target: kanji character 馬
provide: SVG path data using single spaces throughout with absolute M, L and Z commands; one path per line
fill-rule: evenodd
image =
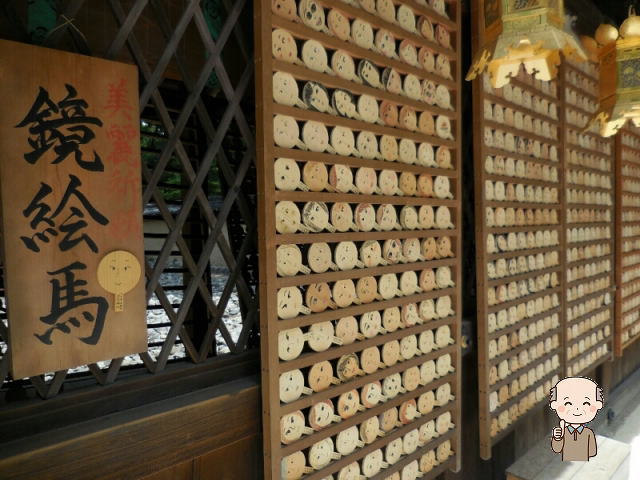
M 34 335 L 43 343 L 49 345 L 53 343 L 52 336 L 54 332 L 59 331 L 65 334 L 70 334 L 73 328 L 78 329 L 82 327 L 84 321 L 92 326 L 89 334 L 78 339 L 87 345 L 96 345 L 102 333 L 109 304 L 105 298 L 97 296 L 90 296 L 87 290 L 81 287 L 87 286 L 87 281 L 76 278 L 76 271 L 87 269 L 86 265 L 77 261 L 56 271 L 47 272 L 51 277 L 52 293 L 50 313 L 40 318 L 40 321 L 51 326 L 42 333 Z M 54 278 L 62 275 L 62 279 Z

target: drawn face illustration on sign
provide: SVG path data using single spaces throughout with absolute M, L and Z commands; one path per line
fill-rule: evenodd
M 138 260 L 132 253 L 121 250 L 117 250 L 109 253 L 103 257 L 98 266 L 97 275 L 99 284 L 108 292 L 115 294 L 116 298 L 115 305 L 115 311 L 123 311 L 124 306 L 123 301 L 123 296 L 134 288 L 140 279 L 141 273 L 141 268 Z

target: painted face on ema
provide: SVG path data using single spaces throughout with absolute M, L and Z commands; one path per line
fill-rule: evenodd
M 108 291 L 112 293 L 126 293 L 133 289 L 138 282 L 141 272 L 140 264 L 137 258 L 129 252 L 125 251 L 115 251 L 106 255 L 100 263 L 98 269 L 98 279 L 102 286 Z

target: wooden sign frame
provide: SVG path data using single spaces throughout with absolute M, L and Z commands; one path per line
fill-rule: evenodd
M 564 115 L 564 187 L 565 197 L 564 228 L 566 251 L 566 273 L 595 264 L 604 271 L 578 278 L 565 282 L 564 334 L 566 376 L 583 376 L 602 363 L 613 358 L 615 274 L 614 242 L 613 238 L 615 213 L 614 178 L 614 144 L 612 139 L 601 137 L 595 125 L 587 132 L 582 132 L 598 107 L 598 65 L 593 63 L 576 63 L 564 58 L 560 71 L 563 100 L 561 104 Z M 582 228 L 608 229 L 603 238 L 582 241 L 571 234 Z M 586 221 L 574 217 L 576 212 L 583 215 L 590 209 L 595 221 Z M 582 285 L 590 288 L 577 298 L 575 287 Z M 606 187 L 584 185 L 596 178 Z M 597 257 L 590 251 L 601 247 L 605 253 Z M 570 198 L 567 193 L 569 189 L 584 198 Z M 579 258 L 569 258 L 577 252 Z M 583 253 L 586 246 L 588 253 Z
M 449 469 L 460 469 L 460 405 L 461 385 L 460 332 L 461 304 L 460 295 L 461 275 L 459 257 L 461 250 L 460 97 L 461 71 L 459 27 L 461 20 L 460 4 L 447 2 L 450 20 L 429 7 L 412 0 L 393 2 L 446 27 L 451 34 L 453 48 L 448 49 L 366 11 L 337 0 L 323 0 L 318 3 L 327 10 L 335 8 L 350 18 L 361 18 L 377 29 L 386 29 L 399 39 L 404 39 L 450 57 L 453 79 L 447 80 L 427 71 L 314 30 L 297 20 L 292 21 L 273 14 L 269 2 L 262 0 L 255 3 L 257 80 L 257 128 L 260 282 L 260 307 L 265 478 L 271 480 L 282 479 L 282 460 L 300 451 L 305 455 L 313 445 L 385 412 L 448 382 L 455 399 L 406 424 L 397 426 L 386 434 L 316 470 L 305 469 L 304 480 L 319 480 L 337 473 L 345 467 L 386 446 L 446 412 L 450 413 L 454 427 L 370 477 L 380 480 L 400 471 L 449 440 L 453 454 L 421 477 L 432 478 Z M 341 88 L 359 95 L 371 95 L 379 102 L 384 101 L 417 107 L 418 102 L 399 95 L 311 70 L 303 66 L 276 60 L 272 57 L 272 31 L 275 27 L 288 31 L 300 42 L 308 39 L 315 40 L 329 50 L 342 49 L 358 59 L 369 59 L 379 67 L 391 67 L 403 74 L 411 74 L 446 85 L 451 92 L 453 111 L 448 111 L 421 103 L 420 108 L 435 115 L 444 114 L 451 118 L 454 141 L 419 133 L 279 104 L 274 101 L 272 74 L 277 71 L 289 73 L 300 82 L 313 81 L 332 89 Z M 397 206 L 448 206 L 455 228 L 448 230 L 352 231 L 341 233 L 276 233 L 275 207 L 278 201 L 292 201 L 301 206 L 308 201 L 385 204 Z M 432 168 L 418 165 L 284 148 L 275 145 L 273 122 L 274 114 L 291 116 L 299 121 L 317 121 L 334 127 L 339 126 L 444 146 L 451 150 L 453 169 Z M 282 277 L 277 273 L 276 250 L 279 245 L 292 244 L 305 248 L 315 242 L 335 242 L 418 238 L 425 239 L 441 236 L 451 237 L 454 258 L 316 273 Z M 277 158 L 291 158 L 298 162 L 319 162 L 327 166 L 344 165 L 353 168 L 390 169 L 398 173 L 442 175 L 450 178 L 453 200 L 443 200 L 413 196 L 388 196 L 330 192 L 278 191 L 274 181 L 274 163 Z M 333 309 L 287 319 L 279 319 L 277 301 L 279 289 L 289 287 L 307 287 L 311 284 L 361 278 L 389 273 L 395 274 L 448 265 L 453 273 L 454 287 Z M 279 360 L 278 333 L 291 328 L 306 328 L 315 324 L 436 298 L 443 295 L 450 295 L 455 314 L 438 320 L 427 321 L 345 345 L 335 345 L 322 352 L 306 351 L 290 361 Z M 334 366 L 339 357 L 414 335 L 444 325 L 450 326 L 453 344 L 430 353 L 424 353 L 367 375 L 356 377 L 286 403 L 280 402 L 279 375 L 294 369 L 306 369 L 328 359 Z M 451 354 L 453 372 L 350 417 L 303 436 L 289 444 L 281 443 L 280 424 L 282 416 L 300 410 L 306 415 L 309 407 L 320 402 L 336 398 L 341 394 L 446 355 Z
M 145 286 L 142 276 L 126 279 L 135 267 L 139 271 L 144 262 L 137 68 L 132 65 L 2 39 L 0 43 L 0 54 L 5 60 L 0 67 L 3 90 L 10 102 L 0 115 L 0 185 L 2 197 L 3 263 L 7 293 L 12 377 L 18 379 L 126 356 L 147 350 Z M 110 262 L 111 273 L 128 288 L 119 292 L 118 300 L 98 282 L 97 273 L 100 260 L 114 251 L 125 251 L 127 260 Z
M 640 244 L 638 249 L 632 244 L 640 239 L 640 231 L 634 234 L 634 224 L 637 225 L 640 218 L 640 206 L 627 205 L 627 198 L 634 204 L 640 196 L 637 192 L 629 191 L 627 182 L 640 182 L 640 130 L 629 125 L 619 131 L 615 138 L 616 163 L 615 224 L 615 269 L 617 289 L 615 295 L 615 356 L 623 356 L 624 350 L 640 337 L 640 332 L 630 333 L 640 325 L 640 318 L 632 319 L 640 314 L 640 305 L 632 306 L 640 297 L 640 277 L 634 272 L 640 272 L 640 262 L 634 259 L 640 250 Z M 626 280 L 625 275 L 630 272 L 632 279 Z M 624 218 L 627 214 L 631 218 Z M 625 245 L 628 241 L 631 245 Z M 625 321 L 628 316 L 629 320 Z

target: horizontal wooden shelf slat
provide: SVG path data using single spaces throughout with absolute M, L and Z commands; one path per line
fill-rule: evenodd
M 335 164 L 346 165 L 354 168 L 361 167 L 367 167 L 379 170 L 393 170 L 399 172 L 410 172 L 418 174 L 426 173 L 424 174 L 447 176 L 451 178 L 458 178 L 458 170 L 428 167 L 415 164 L 409 164 L 398 161 L 392 162 L 374 159 L 366 159 L 358 157 L 348 157 L 332 154 L 276 147 L 273 149 L 275 158 L 291 158 L 300 161 L 313 161 L 320 162 L 332 165 Z
M 534 209 L 538 209 L 559 210 L 563 207 L 560 204 L 554 203 L 521 202 L 515 201 L 501 201 L 493 200 L 491 201 L 485 200 L 485 206 L 493 208 L 511 208 Z
M 612 155 L 592 150 L 590 148 L 586 148 L 567 141 L 566 147 L 570 150 L 575 150 L 576 152 L 580 152 L 584 153 L 588 155 L 593 155 L 597 156 L 601 158 L 608 158 Z
M 368 276 L 378 276 L 390 273 L 401 273 L 409 271 L 417 271 L 427 269 L 432 269 L 444 266 L 455 267 L 457 263 L 455 258 L 437 259 L 436 260 L 400 263 L 383 266 L 363 268 L 356 268 L 349 270 L 330 271 L 323 273 L 317 273 L 305 274 L 288 277 L 279 277 L 277 281 L 278 288 L 292 286 L 309 285 L 315 283 L 325 282 L 329 283 L 344 279 L 356 279 Z
M 561 326 L 559 326 L 556 328 L 548 330 L 542 335 L 538 336 L 533 339 L 528 340 L 527 342 L 509 350 L 489 360 L 490 365 L 494 365 L 497 366 L 500 362 L 520 353 L 522 351 L 536 345 L 538 343 L 552 337 L 552 336 L 557 335 L 560 337 L 562 335 Z M 562 341 L 558 343 L 561 345 Z M 530 370 L 530 367 L 526 368 Z M 557 349 L 560 350 L 560 347 Z
M 550 359 L 555 355 L 562 356 L 561 348 L 559 347 L 549 352 L 542 356 L 532 361 L 525 366 L 520 368 L 515 372 L 511 373 L 510 375 L 490 386 L 489 391 L 481 393 L 489 393 L 496 391 L 503 386 L 511 384 L 515 379 L 519 379 L 520 376 L 527 373 L 530 369 L 538 367 L 536 366 L 542 364 L 548 359 Z
M 488 287 L 489 286 L 493 287 L 501 285 L 505 285 L 512 282 L 517 282 L 521 280 L 525 280 L 539 276 L 549 273 L 559 272 L 562 270 L 560 266 L 557 266 L 550 267 L 542 269 L 530 271 L 525 273 L 493 279 L 488 279 L 486 283 Z
M 550 102 L 558 103 L 559 100 L 556 92 L 556 96 L 551 95 L 553 94 L 543 92 L 543 91 L 538 89 L 534 86 L 516 77 L 510 78 L 510 82 L 513 86 L 517 86 L 530 92 L 531 94 L 539 96 L 546 99 Z M 520 109 L 524 110 L 524 106 Z
M 589 312 L 586 312 L 581 315 L 574 316 L 572 320 L 567 320 L 567 327 L 574 325 L 605 311 L 611 310 L 611 321 L 615 320 L 614 319 L 613 310 L 614 310 L 615 304 L 612 299 L 611 303 L 608 305 L 604 305 Z M 608 319 L 603 325 L 609 323 Z M 604 294 L 608 291 L 603 290 Z
M 425 16 L 436 22 L 441 24 L 453 30 L 459 28 L 454 21 L 436 11 L 430 6 L 416 2 L 415 0 L 405 0 L 402 2 L 407 5 L 412 7 L 415 13 L 421 15 Z M 460 8 L 459 4 L 455 4 L 456 8 Z
M 574 65 L 571 62 L 567 61 L 563 63 L 564 66 L 580 75 L 582 75 L 586 77 L 590 80 L 596 83 L 600 80 L 599 79 L 585 72 Z M 597 99 L 597 95 L 592 95 L 593 99 Z
M 621 238 L 622 242 L 629 241 L 640 240 L 640 233 L 639 235 L 627 236 L 621 236 Z M 630 224 L 635 224 L 635 222 L 627 222 Z M 624 226 L 624 223 L 623 224 Z
M 485 172 L 483 173 L 485 180 L 496 181 L 501 181 L 505 183 L 520 184 L 540 186 L 546 186 L 554 188 L 558 188 L 560 182 L 554 182 L 542 180 L 533 179 L 524 177 L 524 178 L 517 177 L 504 175 L 490 174 Z
M 485 232 L 487 233 L 498 234 L 526 232 L 530 231 L 535 232 L 539 230 L 557 230 L 562 227 L 558 224 L 548 224 L 544 225 L 531 225 L 521 226 L 499 227 L 494 227 L 484 226 Z
M 569 282 L 565 282 L 566 288 L 571 288 L 577 286 L 581 284 L 588 283 L 609 276 L 613 277 L 614 274 L 613 269 L 610 271 L 601 273 L 587 277 L 584 277 L 580 279 Z
M 423 354 L 406 361 L 400 362 L 393 366 L 381 369 L 374 373 L 364 376 L 356 378 L 338 385 L 332 386 L 325 390 L 304 396 L 290 403 L 280 405 L 279 414 L 282 415 L 306 408 L 323 400 L 334 398 L 348 391 L 359 388 L 369 383 L 380 380 L 390 375 L 404 371 L 409 368 L 437 358 L 448 353 L 453 356 L 457 351 L 458 345 L 454 345 L 427 354 Z
M 424 447 L 407 456 L 371 478 L 371 480 L 384 480 L 394 473 L 400 471 L 405 466 L 415 460 L 419 460 L 427 449 Z M 424 474 L 429 476 L 432 478 L 436 478 L 446 471 L 455 469 L 455 463 L 456 465 L 455 452 L 454 450 L 453 456 L 444 462 L 435 467 L 430 471 Z M 433 446 L 437 445 L 439 443 L 433 441 Z M 444 442 L 448 438 L 444 438 L 440 443 Z M 450 437 L 448 437 L 452 440 L 456 439 Z
M 620 254 L 624 257 L 622 258 L 627 257 L 633 255 L 640 254 L 640 249 L 633 249 L 635 250 L 625 251 L 621 251 Z
M 640 339 L 640 333 L 630 337 L 626 342 L 622 344 L 621 349 L 623 351 L 634 343 L 639 339 Z
M 381 101 L 388 101 L 396 104 L 409 106 L 419 111 L 423 111 L 438 115 L 442 115 L 455 118 L 457 114 L 452 110 L 444 109 L 424 102 L 411 99 L 403 95 L 399 95 L 380 89 L 368 86 L 362 83 L 346 80 L 335 75 L 317 72 L 296 64 L 275 60 L 272 70 L 289 73 L 299 80 L 308 80 L 317 82 L 328 88 L 338 88 L 347 90 L 354 94 L 364 94 L 372 96 Z M 426 71 L 425 75 L 430 75 L 427 79 L 439 82 L 447 80 L 435 74 L 430 74 Z
M 581 165 L 576 163 L 572 163 L 568 157 L 566 160 L 567 168 L 572 169 L 581 170 L 587 172 L 594 173 L 607 176 L 614 177 L 614 174 L 609 170 L 602 170 L 598 168 L 586 166 Z
M 603 260 L 607 260 L 614 261 L 612 252 L 608 254 L 601 256 L 595 256 L 580 260 L 574 261 L 566 261 L 567 268 L 572 268 L 596 262 Z M 612 240 L 610 240 L 601 243 L 606 243 L 613 247 Z M 610 250 L 613 251 L 613 248 Z
M 392 67 L 399 72 L 403 74 L 412 74 L 421 79 L 427 79 L 427 75 L 431 79 L 436 79 L 441 84 L 452 90 L 456 90 L 458 88 L 455 81 L 443 79 L 432 74 L 423 69 L 412 66 L 400 60 L 392 59 L 371 50 L 367 50 L 356 45 L 311 29 L 301 24 L 295 23 L 273 15 L 273 27 L 282 28 L 288 31 L 295 37 L 303 39 L 312 39 L 318 41 L 326 47 L 335 50 L 343 50 L 360 59 L 368 59 L 379 66 L 387 66 Z
M 515 152 L 511 152 L 505 149 L 500 149 L 495 147 L 491 147 L 483 145 L 482 150 L 483 148 L 484 155 L 491 155 L 498 156 L 511 157 L 517 160 L 519 159 L 536 163 L 543 165 L 547 165 L 559 168 L 561 162 L 558 160 L 545 159 L 525 154 Z
M 282 319 L 277 322 L 280 331 L 298 327 L 308 326 L 320 322 L 334 320 L 348 316 L 360 315 L 367 312 L 399 306 L 409 303 L 418 303 L 425 300 L 447 295 L 454 296 L 457 289 L 454 287 L 446 289 L 436 290 L 413 295 L 396 297 L 389 300 L 377 301 L 366 304 L 356 305 L 340 309 L 334 310 L 329 309 L 324 312 L 298 316 L 291 319 Z
M 453 237 L 457 236 L 457 230 L 453 229 L 449 230 L 435 229 L 431 230 L 376 231 L 364 232 L 326 233 L 306 233 L 280 234 L 276 236 L 276 245 L 287 244 L 304 244 L 320 242 L 328 242 L 355 241 L 398 239 L 421 237 L 421 238 L 446 236 Z
M 340 459 L 330 463 L 329 465 L 313 473 L 303 476 L 301 480 L 320 480 L 325 478 L 329 475 L 335 473 L 348 464 L 361 459 L 369 453 L 386 445 L 396 438 L 399 438 L 415 428 L 417 428 L 429 420 L 421 418 L 411 423 L 403 426 L 369 444 L 349 455 L 345 456 Z M 453 437 L 455 430 L 450 431 L 439 437 L 431 441 L 422 448 L 428 450 L 448 439 Z
M 621 167 L 622 166 L 628 166 L 636 168 L 640 167 L 640 158 L 632 160 L 628 159 L 620 159 L 619 163 Z M 636 154 L 635 150 L 633 150 Z M 633 177 L 636 178 L 637 180 L 637 177 Z
M 611 287 L 609 287 L 609 289 L 604 289 L 598 290 L 582 297 L 572 300 L 567 299 L 566 306 L 567 307 L 571 307 L 579 303 L 585 302 L 592 299 L 604 294 L 607 293 Z
M 496 339 L 503 335 L 511 333 L 518 330 L 523 327 L 528 327 L 530 324 L 535 323 L 539 320 L 551 316 L 556 313 L 560 313 L 560 306 L 550 309 L 526 319 L 521 320 L 514 324 L 506 327 L 502 329 L 495 330 L 494 332 L 488 332 L 487 328 L 487 339 L 489 340 Z
M 596 192 L 614 194 L 613 187 L 609 188 L 589 186 L 573 183 L 567 181 L 567 188 L 577 189 L 578 190 Z M 614 204 L 607 207 L 613 208 Z
M 621 278 L 621 283 L 619 286 L 621 291 L 626 287 L 633 286 L 637 286 L 640 281 L 640 277 L 629 280 L 627 280 L 623 282 Z
M 586 331 L 571 339 L 567 338 L 565 342 L 565 346 L 567 349 L 573 345 L 579 342 L 594 333 L 608 325 L 612 330 L 610 331 L 613 332 L 613 315 L 610 319 L 600 324 L 595 327 L 589 327 Z M 586 319 L 599 313 L 608 309 L 613 309 L 613 304 L 611 304 L 590 313 L 591 314 L 586 314 L 581 318 Z M 575 324 L 575 321 L 567 325 L 568 326 Z M 610 337 L 613 334 L 611 332 Z
M 501 310 L 506 309 L 512 306 L 515 306 L 521 303 L 525 303 L 530 300 L 534 300 L 540 297 L 543 297 L 547 295 L 551 295 L 555 293 L 560 293 L 560 286 L 552 288 L 549 288 L 536 293 L 521 297 L 517 299 L 490 306 L 488 308 L 487 313 L 495 313 Z
M 457 56 L 454 50 L 450 48 L 446 48 L 435 42 L 429 40 L 417 33 L 410 32 L 402 28 L 397 23 L 390 23 L 379 16 L 372 14 L 361 8 L 354 7 L 344 2 L 338 8 L 351 19 L 358 18 L 368 22 L 375 29 L 383 28 L 392 33 L 398 42 L 405 39 L 420 47 L 425 47 L 439 54 L 445 55 L 452 61 L 457 60 Z M 440 16 L 437 21 L 451 28 L 456 27 L 451 21 Z M 320 1 L 324 4 L 326 8 L 329 8 L 328 2 Z
M 397 340 L 412 335 L 418 335 L 425 331 L 435 329 L 444 325 L 451 325 L 455 320 L 455 316 L 450 316 L 444 318 L 425 322 L 409 327 L 399 329 L 393 332 L 377 335 L 374 337 L 354 342 L 350 344 L 332 347 L 322 352 L 311 352 L 304 353 L 294 360 L 279 362 L 278 372 L 283 373 L 295 369 L 299 369 L 309 367 L 316 363 L 327 360 L 335 360 L 346 354 L 358 352 L 370 347 L 379 347 L 390 341 Z M 439 350 L 434 347 L 434 351 Z
M 520 416 L 505 429 L 501 431 L 495 436 L 491 438 L 491 445 L 495 445 L 503 439 L 520 425 L 524 419 L 534 414 L 540 410 L 546 405 L 548 409 L 548 399 L 546 399 L 536 403 L 528 410 L 524 414 Z M 492 417 L 489 417 L 489 421 L 490 421 Z
M 524 112 L 523 107 L 498 95 L 489 93 L 485 93 L 484 98 L 489 101 L 493 104 L 499 104 L 505 108 L 510 108 L 515 112 Z M 526 115 L 545 121 L 549 122 L 555 125 L 559 125 L 559 119 L 537 112 L 533 110 L 526 110 Z M 486 121 L 487 120 L 494 120 L 489 118 L 484 117 Z M 510 125 L 508 126 L 514 127 L 514 125 Z
M 507 124 L 503 123 L 496 122 L 492 120 L 484 119 L 485 126 L 492 128 L 498 130 L 498 129 L 508 133 L 512 133 L 515 137 L 516 136 L 526 137 L 533 140 L 537 140 L 544 144 L 559 147 L 560 145 L 559 140 L 546 137 L 521 129 L 514 127 L 508 126 Z
M 640 268 L 640 263 L 636 263 L 634 264 L 623 266 L 621 266 L 621 271 L 622 273 Z
M 613 227 L 612 222 L 602 221 L 598 222 L 575 222 L 571 223 L 567 222 L 565 224 L 567 228 L 574 228 L 597 227 L 604 227 L 608 226 Z M 570 242 L 567 240 L 568 243 L 578 243 L 576 242 Z
M 624 196 L 640 197 L 640 192 L 635 192 L 629 191 L 622 189 L 620 192 L 621 195 Z M 636 208 L 640 208 L 640 204 L 639 206 Z
M 553 369 L 549 374 L 545 375 L 539 380 L 538 380 L 532 385 L 528 386 L 526 390 L 520 393 L 516 396 L 508 400 L 505 404 L 498 407 L 495 411 L 491 413 L 491 416 L 497 418 L 500 413 L 509 409 L 513 405 L 519 402 L 520 400 L 531 392 L 536 390 L 538 386 L 543 385 L 545 381 L 549 380 L 555 375 L 563 376 L 562 375 L 561 369 Z M 545 392 L 545 398 L 541 402 L 548 401 L 547 391 Z
M 640 309 L 640 305 L 637 306 L 625 311 L 621 311 L 620 314 L 624 317 L 630 314 L 637 313 Z M 622 301 L 623 306 L 630 298 L 638 296 L 635 293 L 632 297 L 624 298 L 623 297 Z M 628 327 L 623 327 L 624 330 Z
M 566 362 L 568 367 L 579 362 L 583 358 L 585 358 L 598 348 L 604 344 L 610 344 L 607 354 L 601 357 L 593 364 L 591 364 L 581 371 L 581 372 L 590 370 L 594 368 L 599 364 L 598 362 L 601 358 L 603 362 L 610 358 L 613 353 L 612 350 L 611 345 L 613 341 L 613 336 L 610 336 L 606 341 L 597 343 L 584 352 L 575 357 L 571 359 L 567 358 Z M 574 376 L 577 376 L 576 372 L 571 374 Z
M 589 118 L 593 117 L 593 113 L 591 113 L 587 110 L 575 104 L 572 104 L 567 102 L 565 107 L 573 110 L 578 113 L 585 115 Z M 579 131 L 581 135 L 589 135 L 594 132 L 582 132 L 585 126 L 580 126 L 573 124 L 569 124 L 567 121 L 567 126 L 572 128 L 574 130 Z
M 351 426 L 358 425 L 370 418 L 378 415 L 391 408 L 399 406 L 405 401 L 417 398 L 424 393 L 434 389 L 443 384 L 455 380 L 455 374 L 450 374 L 427 385 L 418 387 L 415 391 L 400 394 L 394 398 L 380 403 L 374 407 L 367 409 L 339 422 L 333 423 L 324 428 L 313 433 L 302 437 L 302 438 L 290 444 L 282 446 L 282 454 L 287 455 L 309 447 L 315 443 L 324 439 L 330 437 Z M 450 402 L 445 405 L 434 407 L 433 411 L 423 416 L 432 419 L 451 410 L 451 407 L 454 402 Z
M 599 205 L 595 204 L 583 203 L 570 202 L 566 201 L 566 207 L 569 209 L 583 209 L 603 211 L 613 210 L 614 205 Z M 612 224 L 612 222 L 605 221 L 602 223 L 607 223 Z
M 456 207 L 458 202 L 456 200 L 432 198 L 428 197 L 394 196 L 389 196 L 373 194 L 369 195 L 348 193 L 318 192 L 312 192 L 296 191 L 292 192 L 284 191 L 279 191 L 274 194 L 275 201 L 282 201 L 305 202 L 311 201 L 332 203 L 341 202 L 353 204 L 364 203 L 368 203 L 376 205 L 383 204 L 420 206 L 424 205 L 445 206 L 452 208 Z
M 425 142 L 434 145 L 442 145 L 455 149 L 457 145 L 455 140 L 445 139 L 407 130 L 367 123 L 361 121 L 333 115 L 281 105 L 274 105 L 273 110 L 274 114 L 280 114 L 289 116 L 301 121 L 310 120 L 333 126 L 342 126 L 361 131 L 368 131 L 380 135 L 388 135 L 393 137 L 409 139 L 418 142 Z
M 608 361 L 613 361 L 613 352 L 610 346 L 607 354 L 597 359 L 594 363 L 590 364 L 582 370 L 576 373 L 573 373 L 573 376 L 585 376 L 588 372 L 593 371 L 599 366 Z M 608 342 L 611 343 L 613 342 Z
M 612 240 L 611 238 L 607 238 L 605 239 L 593 240 L 589 241 L 579 242 L 568 242 L 567 240 L 567 246 L 573 248 L 574 244 L 577 244 L 576 248 L 583 248 L 591 245 L 604 244 L 611 244 Z
M 486 260 L 491 261 L 501 258 L 507 259 L 514 258 L 521 256 L 537 255 L 539 253 L 548 253 L 559 250 L 559 244 L 554 246 L 535 248 L 531 248 L 519 250 L 504 252 L 490 254 L 486 254 Z

